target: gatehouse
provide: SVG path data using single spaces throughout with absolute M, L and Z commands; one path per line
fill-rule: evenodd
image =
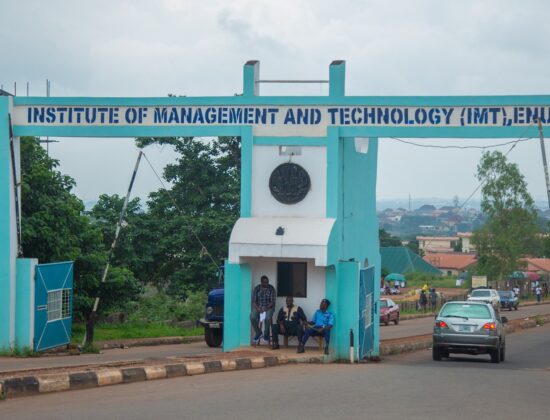
M 379 354 L 379 298 L 380 258 L 376 209 L 377 156 L 379 139 L 386 137 L 435 138 L 513 138 L 537 136 L 536 119 L 550 125 L 550 95 L 509 96 L 405 97 L 345 96 L 345 61 L 333 61 L 329 68 L 329 93 L 325 96 L 260 96 L 260 62 L 250 61 L 244 66 L 242 95 L 227 97 L 98 98 L 92 97 L 22 97 L 0 96 L 0 348 L 36 345 L 35 321 L 47 325 L 49 321 L 34 316 L 42 310 L 60 315 L 62 321 L 70 316 L 62 302 L 69 292 L 46 289 L 47 299 L 38 305 L 33 289 L 37 276 L 36 259 L 19 257 L 20 231 L 20 193 L 19 136 L 109 137 L 238 136 L 241 140 L 241 181 L 240 216 L 231 233 L 225 270 L 225 321 L 223 349 L 227 351 L 250 344 L 251 328 L 249 319 L 252 289 L 265 274 L 277 290 L 277 308 L 281 307 L 286 295 L 292 294 L 310 317 L 323 298 L 328 298 L 336 320 L 330 348 L 330 358 L 349 358 L 351 332 L 356 358 Z

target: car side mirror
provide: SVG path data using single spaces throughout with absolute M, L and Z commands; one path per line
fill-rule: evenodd
M 508 323 L 508 321 L 507 317 L 503 316 L 501 317 L 501 321 L 503 324 Z
M 469 294 L 468 293 L 467 298 L 470 298 L 472 296 Z

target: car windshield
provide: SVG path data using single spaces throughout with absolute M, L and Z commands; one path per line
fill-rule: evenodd
M 452 303 L 444 306 L 439 315 L 439 317 L 465 317 L 469 319 L 488 319 L 492 318 L 491 314 L 487 306 L 483 305 L 472 305 L 466 304 Z
M 498 292 L 501 298 L 502 297 L 513 297 L 512 292 L 508 291 L 498 291 Z
M 489 290 L 474 290 L 471 295 L 473 297 L 490 297 L 490 295 L 491 295 Z
M 388 307 L 388 302 L 385 300 L 381 300 L 380 302 L 380 306 L 381 308 L 385 308 Z

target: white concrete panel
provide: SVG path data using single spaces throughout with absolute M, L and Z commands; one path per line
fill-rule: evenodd
M 251 218 L 239 218 L 232 231 L 229 244 L 229 261 L 233 263 L 239 263 L 241 257 L 248 257 L 313 258 L 317 266 L 327 266 L 328 245 L 330 234 L 336 219 L 324 218 L 267 217 L 259 218 Z M 277 236 L 276 232 L 279 227 L 283 228 L 285 234 Z
M 319 307 L 320 301 L 325 297 L 325 267 L 321 267 L 315 266 L 313 260 L 309 259 L 293 259 L 283 258 L 279 259 L 271 258 L 250 258 L 245 261 L 251 266 L 253 287 L 259 284 L 262 275 L 267 275 L 271 284 L 277 289 L 277 261 L 307 262 L 307 298 L 294 298 L 295 303 L 302 307 L 309 321 L 312 318 L 313 314 Z M 285 297 L 278 297 L 276 302 L 275 313 L 275 317 L 279 310 L 285 303 Z
M 271 146 L 255 145 L 253 149 L 252 168 L 252 206 L 251 211 L 252 217 L 280 216 L 287 217 L 326 217 L 326 179 L 327 173 L 326 148 L 321 146 L 309 147 L 302 147 L 301 155 L 291 157 L 279 154 L 279 146 Z M 273 197 L 269 189 L 269 179 L 272 171 L 279 165 L 290 161 L 303 167 L 309 174 L 311 181 L 311 189 L 305 198 L 301 202 L 291 205 L 286 205 L 279 202 Z

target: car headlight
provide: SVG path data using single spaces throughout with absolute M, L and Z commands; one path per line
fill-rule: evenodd
M 210 306 L 209 305 L 206 309 L 206 314 L 209 315 L 213 313 L 214 309 Z

